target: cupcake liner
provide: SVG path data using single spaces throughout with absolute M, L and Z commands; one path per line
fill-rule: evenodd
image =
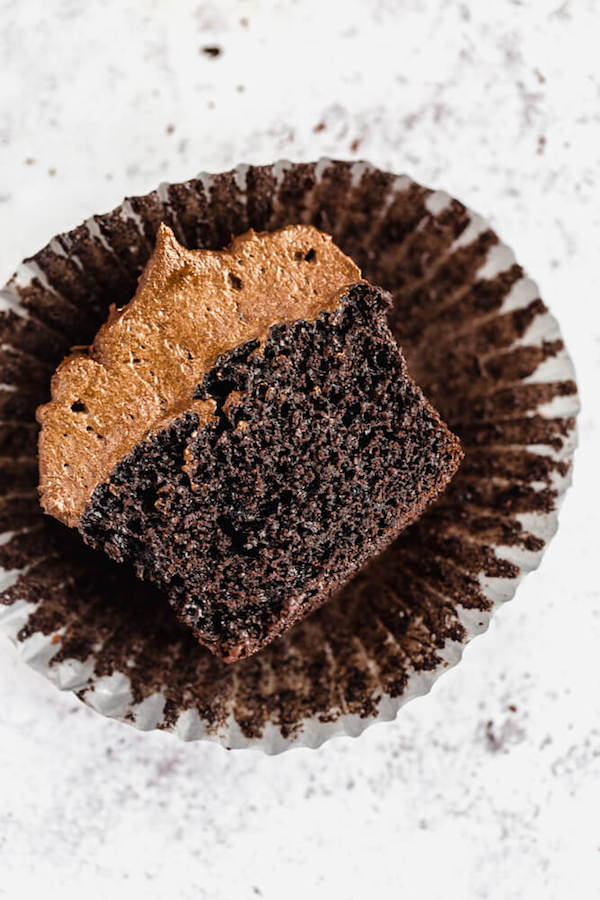
M 0 627 L 15 643 L 22 657 L 61 689 L 73 691 L 98 712 L 144 729 L 168 730 L 185 740 L 210 739 L 228 747 L 256 747 L 272 754 L 293 746 L 317 746 L 336 734 L 358 735 L 371 723 L 392 719 L 405 702 L 428 691 L 440 674 L 459 660 L 466 642 L 486 629 L 496 607 L 513 596 L 521 578 L 536 567 L 557 526 L 558 508 L 570 480 L 578 402 L 574 371 L 556 323 L 512 254 L 485 221 L 448 195 L 364 163 L 326 160 L 305 164 L 281 161 L 269 167 L 246 166 L 179 184 L 166 184 L 145 196 L 126 199 L 118 208 L 57 237 L 20 267 L 0 294 Z M 456 478 L 438 502 L 333 600 L 258 655 L 228 666 L 211 656 L 175 618 L 164 598 L 129 572 L 83 546 L 78 536 L 43 514 L 38 504 L 35 407 L 47 399 L 51 374 L 71 345 L 88 344 L 113 303 L 126 303 L 149 256 L 160 221 L 167 222 L 186 246 L 219 248 L 250 227 L 262 232 L 293 223 L 311 223 L 332 234 L 339 246 L 356 260 L 369 280 L 390 290 L 395 299 L 389 319 L 415 378 L 465 446 L 465 460 Z

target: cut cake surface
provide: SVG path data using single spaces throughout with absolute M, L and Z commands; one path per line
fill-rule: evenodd
M 308 226 L 291 226 L 273 234 L 241 236 L 227 251 L 186 251 L 164 227 L 133 301 L 122 311 L 114 312 L 88 352 L 69 356 L 54 377 L 51 402 L 39 410 L 41 495 L 45 510 L 78 529 L 86 542 L 119 561 L 132 564 L 137 574 L 163 588 L 178 615 L 212 651 L 229 661 L 250 655 L 322 603 L 423 511 L 454 474 L 461 457 L 459 444 L 411 380 L 386 322 L 387 296 L 360 279 L 360 272 L 327 236 Z

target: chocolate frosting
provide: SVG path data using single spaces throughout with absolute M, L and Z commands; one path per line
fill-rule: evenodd
M 97 484 L 107 481 L 116 463 L 150 432 L 159 429 L 185 410 L 193 409 L 204 424 L 214 413 L 214 402 L 194 400 L 194 390 L 220 355 L 250 340 L 264 341 L 272 325 L 305 319 L 311 322 L 321 311 L 334 309 L 347 285 L 360 279 L 360 269 L 337 248 L 330 237 L 311 226 L 296 225 L 263 235 L 250 231 L 234 240 L 225 251 L 189 250 L 179 244 L 169 227 L 160 225 L 155 250 L 141 276 L 135 296 L 121 311 L 112 306 L 109 318 L 87 350 L 76 350 L 62 362 L 52 379 L 51 400 L 36 411 L 41 430 L 39 441 L 40 494 L 43 509 L 70 527 L 76 525 Z

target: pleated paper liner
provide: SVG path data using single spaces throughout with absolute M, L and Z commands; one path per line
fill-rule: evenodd
M 406 701 L 427 691 L 440 674 L 459 660 L 465 643 L 486 629 L 496 606 L 512 597 L 522 576 L 536 566 L 557 525 L 557 510 L 570 478 L 578 402 L 573 370 L 558 328 L 531 281 L 485 221 L 448 196 L 367 164 L 323 160 L 317 163 L 250 167 L 161 187 L 57 237 L 21 266 L 2 292 L 0 363 L 0 529 L 0 628 L 13 639 L 22 657 L 62 689 L 71 690 L 94 709 L 143 729 L 169 729 L 185 740 L 212 739 L 228 747 L 253 747 L 274 753 L 295 745 L 316 746 L 339 732 L 356 735 L 373 722 L 391 719 Z M 246 229 L 269 230 L 291 223 L 311 223 L 332 234 L 338 245 L 358 262 L 367 278 L 394 293 L 391 322 L 415 378 L 463 443 L 466 454 L 461 470 L 439 502 L 330 603 L 252 659 L 226 666 L 213 657 L 176 621 L 164 599 L 128 572 L 82 546 L 77 536 L 41 513 L 36 494 L 37 477 L 35 408 L 48 397 L 50 375 L 72 345 L 89 343 L 112 303 L 128 302 L 150 254 L 159 222 L 166 221 L 186 246 L 220 248 Z

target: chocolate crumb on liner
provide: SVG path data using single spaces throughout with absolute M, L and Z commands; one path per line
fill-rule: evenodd
M 293 746 L 318 746 L 335 734 L 357 735 L 374 722 L 392 719 L 407 700 L 426 692 L 441 673 L 459 660 L 466 642 L 486 629 L 495 607 L 512 597 L 521 578 L 537 566 L 557 526 L 558 507 L 570 481 L 578 401 L 573 369 L 557 325 L 511 252 L 484 221 L 448 195 L 361 162 L 324 161 L 238 167 L 230 172 L 163 186 L 57 237 L 22 265 L 0 293 L 0 520 L 0 626 L 29 664 L 100 712 L 143 729 L 170 730 L 185 740 L 210 739 L 228 747 L 249 747 L 275 753 Z M 334 599 L 257 656 L 227 666 L 214 657 L 178 622 L 164 598 L 125 569 L 83 546 L 77 535 L 42 513 L 38 500 L 36 407 L 48 399 L 50 377 L 71 346 L 89 344 L 113 302 L 120 306 L 131 298 L 163 221 L 187 247 L 219 249 L 250 228 L 261 232 L 296 223 L 312 224 L 325 231 L 363 269 L 364 277 L 392 292 L 391 325 L 415 379 L 463 445 L 466 458 L 448 490 L 431 509 Z

